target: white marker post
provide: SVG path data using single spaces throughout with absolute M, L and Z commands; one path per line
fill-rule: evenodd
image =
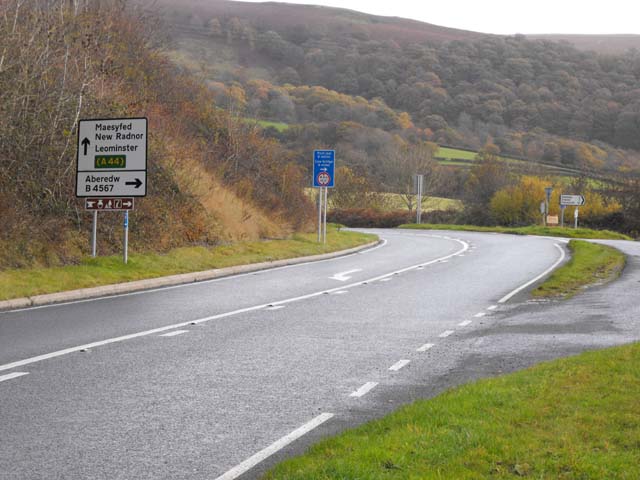
M 578 227 L 579 208 L 579 207 L 576 206 L 575 210 L 574 211 L 574 229 L 577 229 Z
M 422 205 L 423 187 L 423 183 L 424 175 L 420 174 L 416 174 L 416 183 L 415 187 L 417 196 L 416 217 L 416 223 L 421 225 Z

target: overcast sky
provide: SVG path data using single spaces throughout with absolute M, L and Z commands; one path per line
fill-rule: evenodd
M 494 34 L 537 33 L 640 34 L 640 0 L 527 0 L 395 0 L 380 1 L 366 0 L 292 0 L 285 3 L 313 4 L 340 7 L 378 15 L 410 18 L 443 26 Z

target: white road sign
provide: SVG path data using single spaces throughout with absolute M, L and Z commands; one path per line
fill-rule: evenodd
M 139 197 L 146 196 L 146 186 L 148 122 L 146 118 L 125 118 L 121 119 L 102 119 L 80 120 L 78 131 L 78 144 L 76 190 L 76 197 Z
M 563 206 L 582 206 L 585 204 L 585 200 L 584 196 L 580 195 L 560 195 L 560 204 Z

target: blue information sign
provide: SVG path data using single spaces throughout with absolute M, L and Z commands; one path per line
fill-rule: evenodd
M 335 150 L 315 150 L 314 153 L 313 180 L 313 187 L 320 188 L 320 187 L 333 188 L 335 183 L 334 181 L 335 163 Z

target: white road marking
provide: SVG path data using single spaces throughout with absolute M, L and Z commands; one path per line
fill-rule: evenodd
M 487 311 L 488 310 L 492 311 L 497 309 L 498 307 L 497 305 L 494 305 L 487 307 Z
M 566 255 L 564 249 L 557 244 L 553 245 L 560 251 L 560 256 L 558 260 L 550 267 L 539 275 L 506 295 L 497 302 L 501 304 L 505 303 L 521 291 L 543 278 L 550 273 L 565 259 Z
M 449 336 L 455 332 L 452 330 L 447 330 L 443 332 L 438 336 L 441 338 L 445 338 Z
M 388 282 L 392 279 L 390 278 L 383 278 L 385 279 L 381 279 L 380 282 Z
M 481 318 L 485 316 L 486 316 L 486 312 L 480 312 L 476 314 L 473 316 L 476 318 Z
M 418 352 L 424 352 L 434 347 L 434 344 L 430 343 L 427 343 L 423 345 L 416 350 Z
M 158 336 L 165 337 L 171 337 L 179 335 L 186 333 L 188 333 L 188 330 L 178 330 L 174 331 L 160 335 Z
M 401 360 L 397 362 L 388 369 L 391 371 L 398 371 L 410 363 L 410 360 L 404 359 Z
M 347 290 L 340 290 L 332 293 L 334 294 L 332 295 L 341 295 L 349 293 Z
M 363 396 L 369 392 L 379 384 L 376 382 L 367 382 L 362 386 L 358 389 L 350 394 L 349 396 L 358 398 Z
M 2 382 L 16 378 L 27 375 L 30 373 L 28 372 L 14 372 L 12 373 L 0 376 L 0 382 Z
M 268 310 L 272 311 L 282 309 L 286 307 L 283 305 L 273 305 L 266 308 L 266 310 Z
M 354 269 L 339 273 L 338 273 L 328 278 L 339 281 L 344 282 L 348 280 L 353 277 L 350 274 L 362 271 L 362 269 Z
M 275 442 L 215 479 L 216 480 L 234 480 L 248 471 L 266 459 L 279 451 L 296 440 L 324 423 L 332 418 L 335 415 L 331 413 L 323 413 L 309 422 L 285 436 Z
M 354 256 L 369 253 L 386 246 L 389 240 L 382 239 L 381 243 L 376 246 L 362 251 L 323 260 L 313 260 L 297 264 L 268 268 L 261 270 L 250 272 L 230 275 L 213 279 L 166 286 L 125 293 L 71 301 L 15 309 L 0 312 L 0 314 L 7 313 L 13 313 L 25 311 L 42 309 L 54 307 L 106 300 L 123 297 L 146 294 L 161 291 L 170 290 L 225 281 L 233 279 L 287 269 L 340 260 Z
M 471 324 L 472 322 L 471 320 L 467 320 L 458 324 L 458 326 L 463 327 L 465 327 Z
M 139 332 L 81 345 L 13 362 L 8 364 L 0 365 L 0 371 L 4 371 L 34 363 L 89 349 L 168 331 L 192 325 L 230 317 L 259 310 L 271 305 L 283 305 L 320 296 L 326 293 L 333 293 L 341 290 L 354 288 L 363 282 L 340 286 L 332 289 L 319 291 L 278 301 L 257 305 L 206 317 Z M 468 248 L 468 244 L 460 240 L 455 240 L 462 245 L 462 249 L 446 256 L 438 258 L 428 262 L 423 262 L 395 271 L 377 276 L 365 281 L 373 282 L 415 269 L 418 265 L 430 265 L 452 257 Z
M 450 261 L 448 260 L 443 260 L 439 263 L 447 263 Z

